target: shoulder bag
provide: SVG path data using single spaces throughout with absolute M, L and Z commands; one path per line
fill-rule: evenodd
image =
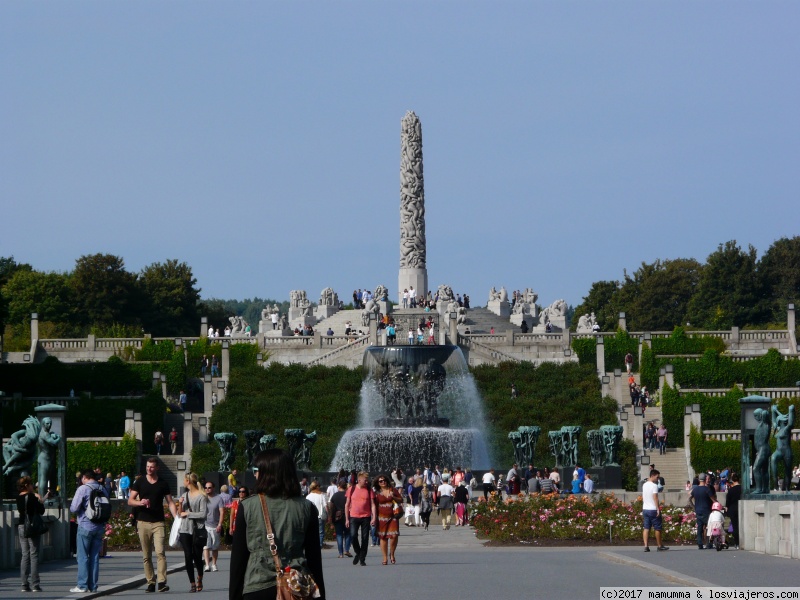
M 270 551 L 275 565 L 278 600 L 305 600 L 320 597 L 320 593 L 317 585 L 310 574 L 303 573 L 297 569 L 290 567 L 283 568 L 277 549 L 277 545 L 264 495 L 259 493 L 266 528 Z
M 24 537 L 29 538 L 40 536 L 47 532 L 49 528 L 38 511 L 44 512 L 44 508 L 40 505 L 38 501 L 32 502 L 28 502 L 30 496 L 26 496 L 25 503 L 26 512 L 23 526 L 24 528 L 23 533 Z M 35 512 L 31 514 L 30 508 L 32 504 L 35 506 Z

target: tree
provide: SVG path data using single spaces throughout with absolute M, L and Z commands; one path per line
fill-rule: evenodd
M 71 321 L 74 310 L 72 290 L 69 284 L 69 277 L 65 274 L 52 272 L 48 273 L 24 269 L 17 269 L 2 289 L 2 295 L 7 302 L 8 310 L 8 323 L 13 324 L 24 324 L 29 321 L 31 313 L 38 313 L 40 320 L 62 323 Z
M 123 258 L 108 254 L 95 254 L 80 257 L 70 279 L 71 285 L 77 299 L 78 317 L 81 324 L 107 326 L 114 323 L 131 324 L 138 320 L 139 310 L 136 293 L 136 275 L 126 271 Z
M 734 239 L 718 246 L 717 250 L 708 257 L 695 294 L 689 304 L 689 319 L 692 324 L 711 329 L 722 329 L 734 326 L 763 323 L 765 315 L 762 290 L 756 270 L 757 256 L 755 248 L 750 244 L 748 251 L 742 250 Z
M 25 264 L 17 264 L 13 256 L 8 257 L 0 257 L 0 334 L 3 333 L 8 316 L 8 298 L 6 294 L 3 294 L 3 290 L 7 282 L 15 272 L 21 269 L 32 270 L 32 266 Z
M 792 238 L 782 238 L 773 243 L 762 257 L 757 267 L 760 281 L 767 299 L 771 320 L 777 322 L 785 321 L 787 304 L 800 302 L 800 235 Z
M 618 301 L 619 281 L 599 281 L 592 284 L 588 295 L 584 297 L 583 302 L 574 309 L 570 329 L 575 330 L 579 317 L 594 312 L 601 330 L 606 331 L 613 331 L 617 328 L 619 310 Z
M 651 264 L 643 263 L 632 277 L 627 277 L 620 291 L 620 301 L 628 319 L 629 329 L 637 331 L 670 331 L 675 327 L 685 323 L 689 303 L 698 286 L 703 266 L 695 259 L 675 259 L 673 260 L 657 260 Z
M 193 276 L 192 270 L 186 263 L 171 259 L 163 263 L 154 263 L 142 270 L 137 281 L 144 303 L 142 320 L 145 330 L 159 336 L 196 335 L 199 330 L 198 304 L 201 291 L 196 287 L 197 281 Z

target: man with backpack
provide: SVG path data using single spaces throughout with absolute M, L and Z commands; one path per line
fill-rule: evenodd
M 78 516 L 77 549 L 78 571 L 77 586 L 69 590 L 73 593 L 96 592 L 98 587 L 99 565 L 99 559 L 105 532 L 105 526 L 111 515 L 111 507 L 107 493 L 104 487 L 97 483 L 95 473 L 88 468 L 81 473 L 81 485 L 77 490 L 70 506 L 70 511 Z

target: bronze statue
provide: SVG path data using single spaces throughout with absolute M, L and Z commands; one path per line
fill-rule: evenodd
M 784 469 L 783 485 L 777 488 L 788 491 L 792 476 L 793 452 L 791 446 L 791 432 L 795 422 L 795 410 L 794 405 L 790 405 L 787 415 L 781 414 L 777 406 L 773 404 L 771 412 L 772 424 L 775 431 L 776 445 L 776 450 L 772 455 L 770 461 L 770 473 L 775 479 L 777 485 L 779 480 L 778 477 L 778 467 L 782 462 Z
M 261 450 L 260 445 L 260 440 L 265 434 L 264 430 L 245 430 L 243 433 L 245 440 L 245 448 L 247 459 L 247 467 L 252 468 L 255 455 Z
M 770 413 L 767 409 L 756 408 L 753 413 L 755 419 L 759 423 L 755 430 L 754 439 L 756 454 L 753 466 L 753 475 L 755 484 L 753 489 L 753 493 L 758 494 L 768 494 L 770 490 L 769 460 L 771 452 L 769 441 L 771 428 L 770 421 Z
M 238 440 L 238 436 L 236 434 L 229 432 L 214 433 L 214 438 L 217 442 L 220 448 L 221 454 L 221 458 L 219 464 L 219 472 L 229 472 L 235 459 L 235 445 Z
M 311 448 L 315 442 L 317 437 L 316 431 L 307 435 L 303 429 L 285 429 L 284 434 L 288 443 L 288 451 L 294 458 L 296 466 L 299 471 L 305 471 L 310 470 L 311 458 Z
M 46 416 L 41 423 L 41 430 L 38 439 L 39 454 L 38 457 L 38 490 L 41 495 L 46 494 L 51 487 L 54 493 L 57 487 L 58 476 L 57 472 L 56 451 L 61 440 L 61 436 L 51 432 L 52 424 L 52 419 Z
M 605 449 L 603 435 L 599 430 L 591 430 L 587 432 L 587 440 L 589 445 L 592 467 L 597 468 L 603 466 L 606 452 Z
M 29 416 L 23 422 L 23 429 L 13 433 L 3 448 L 4 464 L 3 475 L 10 477 L 20 476 L 28 473 L 28 469 L 32 463 L 36 454 L 37 444 L 41 430 L 41 424 L 35 416 Z

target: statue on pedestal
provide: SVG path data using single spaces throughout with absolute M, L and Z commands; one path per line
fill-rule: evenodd
M 284 432 L 288 445 L 288 451 L 294 458 L 296 466 L 299 471 L 306 471 L 310 470 L 311 458 L 311 449 L 316 440 L 317 436 L 316 430 L 308 435 L 303 429 L 286 429 Z
M 602 436 L 605 453 L 604 466 L 619 466 L 619 447 L 623 434 L 623 427 L 614 425 L 602 425 L 599 430 Z
M 243 433 L 245 439 L 247 462 L 247 468 L 252 468 L 255 455 L 261 450 L 260 441 L 265 434 L 264 430 L 244 430 Z
M 758 494 L 769 494 L 770 490 L 770 476 L 769 472 L 771 448 L 769 442 L 771 427 L 770 411 L 764 409 L 758 408 L 754 410 L 753 415 L 758 424 L 755 430 L 754 439 L 756 454 L 753 464 L 753 472 L 754 484 L 753 493 Z
M 565 466 L 575 466 L 578 462 L 578 438 L 582 430 L 581 426 L 562 426 L 561 430 L 562 446 L 562 452 L 563 456 L 562 461 Z
M 338 296 L 331 287 L 327 287 L 320 292 L 319 306 L 338 306 Z
M 35 416 L 29 416 L 23 422 L 23 429 L 13 433 L 3 448 L 4 465 L 3 470 L 3 475 L 11 478 L 29 474 L 28 470 L 36 455 L 37 444 L 41 430 L 41 424 Z
M 590 449 L 591 463 L 593 468 L 597 468 L 603 466 L 606 453 L 604 443 L 603 434 L 598 430 L 587 431 L 587 439 Z
M 507 435 L 515 445 L 515 453 L 516 462 L 520 465 L 530 464 L 534 461 L 535 447 L 541 432 L 541 428 L 537 426 L 520 426 L 516 432 L 511 432 Z M 519 451 L 516 450 L 518 446 Z
M 514 455 L 514 462 L 520 465 L 528 464 L 525 460 L 525 450 L 524 445 L 521 440 L 522 437 L 519 431 L 513 431 L 508 433 L 508 438 L 512 443 Z
M 555 457 L 555 467 L 559 468 L 564 466 L 563 461 L 563 448 L 561 431 L 549 431 L 548 433 L 550 453 Z
M 221 454 L 221 458 L 219 464 L 219 472 L 229 472 L 235 459 L 235 445 L 238 440 L 238 436 L 231 432 L 223 432 L 214 434 L 214 438 L 217 442 L 220 448 Z
M 408 111 L 401 122 L 400 217 L 400 268 L 417 269 L 426 269 L 425 208 L 423 164 L 420 120 L 414 112 Z
M 494 301 L 498 301 L 500 300 L 500 296 L 495 287 L 494 286 L 490 289 L 488 301 L 490 302 Z
M 783 464 L 784 470 L 783 485 L 777 488 L 788 492 L 792 476 L 793 454 L 791 446 L 791 434 L 795 421 L 795 409 L 794 405 L 790 405 L 787 414 L 782 414 L 778 409 L 777 405 L 772 405 L 771 409 L 772 427 L 774 428 L 776 441 L 776 451 L 771 455 L 770 464 L 771 475 L 775 480 L 777 485 L 779 480 L 778 475 L 778 465 Z
M 50 489 L 55 495 L 58 482 L 58 469 L 56 459 L 56 451 L 61 440 L 61 436 L 51 432 L 52 424 L 52 419 L 46 416 L 41 423 L 41 429 L 38 440 L 39 453 L 38 458 L 38 489 L 40 494 L 44 496 Z

